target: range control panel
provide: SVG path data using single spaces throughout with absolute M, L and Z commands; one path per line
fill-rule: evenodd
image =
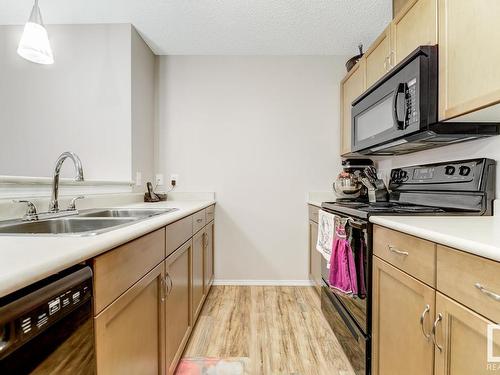
M 453 161 L 448 162 L 416 166 L 397 168 L 391 170 L 389 186 L 391 190 L 423 190 L 472 191 L 483 191 L 486 187 L 482 185 L 485 180 L 483 177 L 489 173 L 489 169 L 494 169 L 495 161 L 488 159 L 475 159 L 471 160 Z

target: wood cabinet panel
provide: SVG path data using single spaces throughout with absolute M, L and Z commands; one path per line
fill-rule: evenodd
M 203 210 L 196 212 L 193 216 L 193 233 L 196 233 L 204 227 L 206 223 L 206 215 L 205 210 Z
M 314 285 L 316 290 L 320 292 L 321 283 L 322 279 L 321 270 L 321 259 L 322 255 L 316 250 L 316 246 L 318 233 L 318 223 L 309 220 L 309 276 Z
M 436 346 L 435 353 L 435 375 L 485 375 L 495 373 L 500 370 L 499 363 L 488 363 L 487 352 L 487 333 L 488 325 L 493 323 L 440 293 L 437 293 L 436 304 L 436 312 L 442 316 L 442 320 L 438 324 L 436 330 L 436 343 L 442 347 L 442 351 Z M 493 355 L 500 356 L 500 333 L 498 329 L 493 336 Z
M 160 374 L 162 370 L 163 357 L 161 341 L 163 315 L 161 299 L 162 295 L 163 263 L 152 270 L 132 287 L 104 310 L 94 319 L 96 342 L 96 358 L 98 374 Z
M 205 228 L 205 233 L 204 256 L 204 291 L 205 295 L 207 295 L 211 286 L 212 286 L 214 279 L 214 223 L 210 222 Z
M 189 337 L 192 328 L 190 316 L 190 293 L 191 287 L 190 266 L 192 247 L 192 243 L 190 240 L 168 257 L 165 262 L 165 280 L 167 293 L 165 300 L 165 328 L 166 368 L 168 374 L 174 374 L 178 362 Z
M 192 305 L 191 310 L 193 326 L 198 316 L 202 306 L 204 298 L 204 263 L 203 265 L 205 231 L 200 231 L 193 236 L 191 273 L 192 293 L 191 301 L 192 299 Z
M 166 227 L 166 256 L 169 256 L 173 252 L 180 246 L 191 238 L 193 234 L 193 215 L 191 215 L 175 222 L 171 224 Z
M 498 16 L 500 12 L 500 2 L 496 0 L 471 1 L 467 0 L 439 0 L 439 120 L 449 119 L 494 104 L 500 103 L 500 70 L 490 65 L 500 59 L 500 49 L 495 44 L 500 38 L 500 29 L 498 25 Z M 491 112 L 491 118 L 481 118 L 481 121 L 498 121 L 499 110 Z
M 438 245 L 437 250 L 437 289 L 441 292 L 451 297 L 488 318 L 496 322 L 500 322 L 500 301 L 490 294 L 489 296 L 487 290 L 500 296 L 500 263 L 453 249 Z M 478 286 L 485 288 L 482 292 Z
M 341 135 L 340 133 L 341 151 L 341 155 L 348 154 L 351 150 L 351 116 L 352 102 L 364 92 L 366 86 L 365 81 L 365 76 L 366 62 L 363 57 L 353 68 L 343 80 L 342 80 L 340 85 L 341 89 L 340 97 L 341 101 L 340 105 L 341 111 Z
M 407 273 L 431 286 L 435 287 L 436 264 L 436 246 L 434 243 L 389 229 L 375 225 L 373 229 L 373 250 L 374 254 Z
M 137 281 L 164 259 L 165 255 L 165 229 L 163 228 L 151 233 L 150 233 L 110 251 L 103 254 L 93 259 L 94 285 L 94 308 L 95 314 L 100 312 L 129 288 Z
M 405 6 L 396 16 L 392 23 L 391 38 L 393 55 L 391 65 L 396 65 L 420 45 L 435 45 L 438 41 L 438 21 L 437 0 L 410 0 Z
M 205 209 L 206 219 L 206 223 L 210 223 L 213 219 L 214 221 L 215 211 L 215 205 L 211 205 Z
M 309 219 L 310 220 L 316 223 L 318 223 L 319 219 L 319 212 L 320 208 L 313 205 L 308 205 Z
M 390 47 L 391 49 L 390 34 L 391 30 L 389 25 L 384 31 L 375 41 L 365 53 L 366 63 L 366 87 L 368 88 L 390 70 Z
M 372 374 L 377 375 L 395 375 L 404 374 L 433 375 L 434 350 L 431 338 L 424 336 L 424 330 L 427 335 L 431 332 L 432 322 L 435 312 L 435 291 L 431 288 L 378 258 L 374 256 L 373 263 L 373 309 Z M 421 325 L 421 317 L 427 309 L 425 316 Z

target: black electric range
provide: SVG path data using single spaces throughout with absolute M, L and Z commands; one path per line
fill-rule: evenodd
M 363 259 L 363 271 L 358 272 L 358 278 L 363 278 L 366 286 L 366 295 L 354 298 L 338 292 L 328 284 L 329 269 L 326 260 L 322 257 L 322 272 L 323 284 L 321 295 L 321 307 L 326 318 L 348 357 L 356 374 L 361 375 L 370 374 L 371 362 L 371 321 L 372 275 L 372 226 L 369 221 L 369 216 L 378 215 L 432 216 L 437 215 L 492 215 L 495 195 L 495 161 L 482 158 L 399 168 L 391 170 L 389 186 L 390 193 L 388 202 L 371 203 L 359 201 L 322 202 L 322 210 L 349 219 L 351 246 L 356 260 Z

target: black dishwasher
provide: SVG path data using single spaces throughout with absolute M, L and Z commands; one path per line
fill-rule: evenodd
M 96 374 L 92 310 L 92 272 L 89 266 L 75 266 L 0 299 L 0 374 Z

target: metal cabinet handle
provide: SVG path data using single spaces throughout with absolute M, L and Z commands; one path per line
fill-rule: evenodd
M 198 218 L 196 221 L 198 223 L 200 223 L 204 220 L 202 218 Z
M 399 255 L 408 256 L 409 254 L 408 252 L 404 251 L 402 251 L 398 249 L 392 245 L 387 245 L 387 249 L 392 252 Z
M 171 291 L 173 287 L 173 283 L 171 278 L 168 272 L 167 272 L 165 277 L 166 291 L 166 296 L 170 295 Z
M 487 289 L 482 285 L 480 283 L 476 283 L 475 286 L 478 289 L 483 293 L 496 301 L 500 301 L 500 295 L 491 291 Z
M 434 345 L 438 348 L 439 352 L 443 350 L 443 347 L 437 343 L 436 334 L 437 327 L 439 323 L 442 319 L 443 317 L 441 313 L 439 313 L 433 325 L 432 332 L 432 337 Z
M 426 315 L 428 314 L 430 310 L 430 306 L 427 304 L 423 312 L 420 317 L 420 321 L 421 329 L 423 334 L 427 341 L 431 336 L 431 334 L 425 332 L 424 324 Z
M 389 56 L 386 56 L 384 60 L 384 68 L 386 72 L 389 70 L 388 67 L 388 62 Z

